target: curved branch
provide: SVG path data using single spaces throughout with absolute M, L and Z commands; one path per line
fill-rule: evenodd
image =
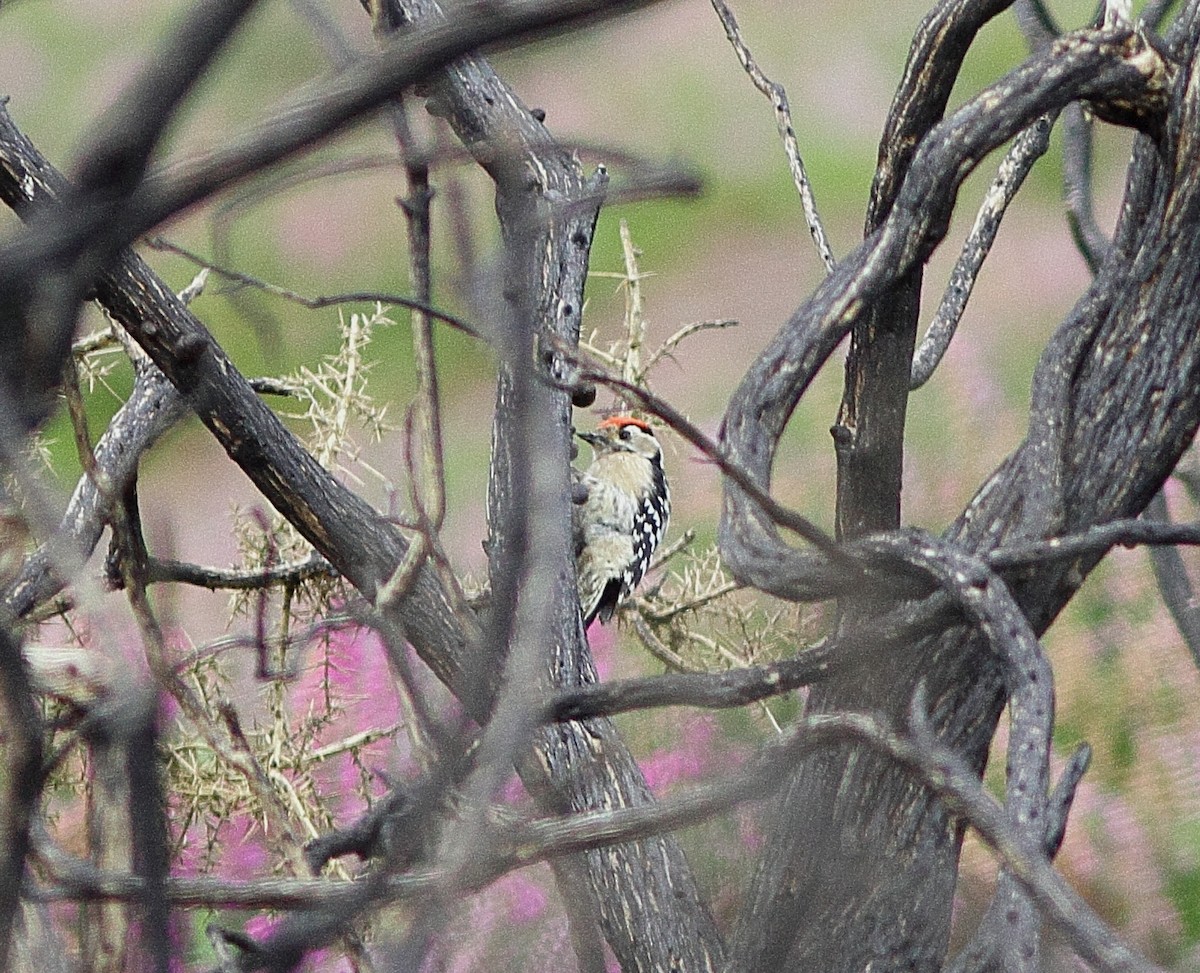
M 929 572 L 964 611 L 1000 659 L 1009 701 L 1010 725 L 1006 767 L 1005 812 L 1011 829 L 1032 847 L 1040 847 L 1045 841 L 1054 712 L 1053 673 L 1033 630 L 1003 581 L 982 561 L 928 537 L 900 535 L 875 541 L 882 553 L 898 555 L 904 564 L 917 566 Z M 1040 916 L 1034 911 L 1032 902 L 1018 891 L 1011 871 L 1003 870 L 998 881 L 997 897 L 1007 900 L 1007 935 L 1001 947 L 1004 973 L 1036 973 L 1040 968 Z
M 843 393 L 833 433 L 837 466 L 836 535 L 843 539 L 899 525 L 904 433 L 911 362 L 916 335 L 923 270 L 919 264 L 885 284 L 856 321 L 849 323 L 850 343 L 846 359 Z M 913 39 L 905 69 L 885 124 L 867 212 L 865 235 L 873 234 L 889 218 L 910 172 L 919 146 L 943 115 L 965 54 L 981 27 L 1012 0 L 940 0 L 925 17 Z
M 1010 917 L 1026 900 L 1025 894 L 1009 871 L 1004 871 L 985 915 L 970 942 L 946 969 L 945 973 L 987 973 L 996 969 L 996 958 L 1012 941 Z M 1092 754 L 1091 747 L 1084 742 L 1075 750 L 1063 771 L 1048 803 L 1044 852 L 1050 860 L 1057 855 L 1064 837 L 1068 817 L 1078 785 L 1089 766 Z
M 1162 106 L 1166 67 L 1153 49 L 1131 32 L 1086 31 L 1073 36 L 1038 54 L 941 123 L 922 142 L 896 203 L 879 229 L 837 267 L 797 311 L 747 373 L 726 411 L 722 433 L 729 457 L 765 488 L 769 483 L 775 450 L 788 418 L 819 368 L 877 298 L 926 258 L 945 234 L 958 185 L 982 158 L 1036 118 L 1080 97 L 1115 97 L 1117 93 Z M 795 598 L 805 583 L 827 571 L 826 565 L 797 557 L 741 490 L 727 482 L 719 541 L 727 565 L 737 580 L 784 598 Z
M 1092 335 L 1070 373 L 1062 507 L 1069 513 L 1060 529 L 1069 532 L 1136 513 L 1170 470 L 1200 421 L 1198 321 L 1194 297 L 1180 305 L 1179 294 L 1197 294 L 1198 240 L 1189 223 L 1199 189 L 1194 169 L 1196 95 L 1187 70 L 1172 76 L 1163 61 L 1133 35 L 1086 31 L 1041 53 L 934 129 L 919 148 L 909 177 L 887 222 L 819 288 L 750 373 L 726 416 L 726 443 L 761 484 L 768 482 L 777 437 L 824 353 L 880 286 L 924 255 L 944 229 L 945 210 L 936 205 L 990 146 L 1074 97 L 1104 97 L 1121 89 L 1160 105 L 1168 118 L 1178 116 L 1158 145 L 1139 137 L 1120 235 L 1127 261 L 1110 261 L 1066 325 Z M 839 970 L 854 970 L 898 954 L 916 966 L 942 963 L 960 840 L 952 816 L 935 794 L 896 778 L 876 755 L 849 746 L 805 759 L 781 798 L 738 934 L 736 960 L 749 968 L 769 968 L 837 954 Z M 835 675 L 814 687 L 808 706 L 826 711 L 868 707 L 900 720 L 894 700 L 925 678 L 937 707 L 940 736 L 979 773 L 1004 700 L 1001 671 L 978 639 L 961 630 L 914 642 L 898 665 Z M 1014 540 L 1038 540 L 1042 513 L 1031 505 L 1024 448 L 990 478 L 947 537 L 980 556 Z M 721 548 L 736 576 L 769 586 L 772 563 L 790 563 L 790 554 L 728 487 Z M 1098 559 L 1099 555 L 1053 562 L 1010 581 L 1010 589 L 1036 633 L 1043 631 Z M 844 849 L 835 875 L 816 849 L 846 833 L 860 836 L 860 843 Z M 1193 51 L 1199 29 L 1194 15 L 1175 49 Z M 776 894 L 783 882 L 792 894 Z
M 1063 115 L 1063 182 L 1069 225 L 1077 246 L 1091 272 L 1095 274 L 1112 249 L 1111 242 L 1098 225 L 1094 212 L 1092 151 L 1094 138 L 1092 122 L 1080 104 L 1067 106 Z

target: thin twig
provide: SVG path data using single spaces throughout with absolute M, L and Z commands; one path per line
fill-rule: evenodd
M 1200 544 L 1200 523 L 1181 524 L 1165 523 L 1130 518 L 1116 520 L 1094 526 L 1082 532 L 1041 541 L 1023 542 L 1003 547 L 988 553 L 985 559 L 993 569 L 1004 570 L 1030 567 L 1050 562 L 1103 553 L 1113 546 Z
M 768 79 L 755 62 L 744 40 L 732 10 L 723 0 L 712 0 L 712 4 L 737 55 L 739 61 L 757 89 L 770 100 L 774 109 L 777 127 L 787 156 L 793 180 L 800 197 L 805 218 L 814 244 L 827 273 L 834 269 L 835 260 L 816 206 L 815 199 L 799 149 L 786 92 L 783 86 Z
M 327 881 L 289 882 L 263 879 L 248 883 L 190 879 L 168 879 L 165 894 L 178 904 L 246 905 L 333 910 L 340 905 L 376 906 L 394 900 L 447 892 L 448 886 L 460 895 L 483 887 L 510 870 L 549 858 L 618 844 L 690 826 L 745 801 L 769 795 L 789 776 L 784 768 L 817 748 L 852 739 L 866 743 L 915 773 L 974 828 L 1033 897 L 1046 916 L 1062 932 L 1081 957 L 1105 973 L 1163 973 L 1124 944 L 1056 872 L 1040 848 L 1011 827 L 1002 810 L 959 756 L 938 741 L 918 708 L 913 707 L 911 735 L 900 735 L 874 717 L 858 714 L 819 714 L 805 717 L 781 740 L 768 743 L 743 770 L 717 782 L 669 795 L 655 803 L 496 826 L 470 869 L 418 868 L 402 876 L 382 876 L 380 881 L 336 886 Z M 136 898 L 142 886 L 135 876 L 104 874 L 59 857 L 54 862 L 56 885 L 37 891 L 38 898 Z
M 703 331 L 729 328 L 738 326 L 739 322 L 732 319 L 712 319 L 688 324 L 678 330 L 664 341 L 662 345 L 652 354 L 644 369 L 644 373 L 649 373 L 662 358 L 670 356 L 671 352 L 684 340 L 692 335 Z
M 653 622 L 662 623 L 670 620 L 683 613 L 696 610 L 731 593 L 741 589 L 743 585 L 735 581 L 728 581 L 709 591 L 660 610 L 654 610 L 646 606 L 642 609 L 646 617 Z
M 424 314 L 475 338 L 482 337 L 475 327 L 460 318 L 417 299 L 392 293 L 369 291 L 310 297 L 242 272 L 218 265 L 160 236 L 146 238 L 143 242 L 152 249 L 177 255 L 209 270 L 220 277 L 240 283 L 314 310 L 346 303 L 379 303 L 401 306 Z
M 1173 546 L 1163 545 L 1150 548 L 1150 555 L 1152 568 L 1164 601 L 1196 665 L 1200 668 L 1200 607 L 1196 605 L 1195 591 L 1181 555 Z M 1164 493 L 1160 491 L 1147 507 L 1143 517 L 1149 522 L 1159 524 L 1172 524 Z
M 119 552 L 118 565 L 133 615 L 139 629 L 148 666 L 158 688 L 170 695 L 216 757 L 243 776 L 257 797 L 292 866 L 300 869 L 304 867 L 298 838 L 293 828 L 286 806 L 242 733 L 236 712 L 230 703 L 223 701 L 217 704 L 227 733 L 220 734 L 217 721 L 212 719 L 203 699 L 190 688 L 179 674 L 179 667 L 172 664 L 161 625 L 151 606 L 146 587 L 146 565 L 136 548 L 136 541 L 121 503 L 111 505 L 111 521 Z
M 689 663 L 681 656 L 663 642 L 655 633 L 638 609 L 631 608 L 626 611 L 631 621 L 635 632 L 647 650 L 657 659 L 670 669 L 680 673 L 697 674 L 704 671 Z
M 625 269 L 624 283 L 625 305 L 626 351 L 623 359 L 622 376 L 628 383 L 643 384 L 647 370 L 641 369 L 641 355 L 647 328 L 641 289 L 642 274 L 638 262 L 640 252 L 633 243 L 627 220 L 620 219 L 619 230 Z

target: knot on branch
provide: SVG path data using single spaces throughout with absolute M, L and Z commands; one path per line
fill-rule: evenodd
M 1133 128 L 1146 134 L 1157 141 L 1163 134 L 1176 67 L 1161 41 L 1140 23 L 1137 28 L 1106 32 L 1111 39 L 1105 44 L 1125 66 L 1133 69 L 1133 74 L 1127 74 L 1123 85 L 1106 78 L 1086 103 L 1095 116 L 1108 123 Z M 1068 37 L 1059 42 L 1066 52 L 1076 41 L 1076 37 Z

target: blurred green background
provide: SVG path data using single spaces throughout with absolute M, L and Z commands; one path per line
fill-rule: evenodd
M 651 375 L 652 386 L 712 433 L 748 363 L 821 277 L 768 103 L 746 79 L 709 5 L 676 0 L 588 30 L 495 57 L 497 68 L 558 137 L 694 166 L 706 182 L 701 198 L 613 206 L 603 213 L 592 258 L 592 271 L 621 271 L 618 220 L 627 219 L 641 257 L 650 348 L 689 322 L 733 317 L 739 329 L 703 333 L 688 341 Z M 1189 969 L 1200 965 L 1200 680 L 1158 597 L 1144 552 L 1121 550 L 1103 563 L 1046 639 L 1058 675 L 1060 744 L 1089 740 L 1097 749 L 1060 862 L 1096 906 L 1157 960 Z M 933 381 L 911 398 L 904 501 L 906 522 L 936 530 L 953 519 L 982 480 L 1024 435 L 1031 373 L 1044 341 L 1089 282 L 1063 216 L 1058 134 L 1010 211 L 951 350 Z M 388 126 L 369 121 L 332 143 L 285 164 L 289 187 L 244 186 L 159 228 L 170 241 L 310 297 L 352 290 L 408 292 L 404 221 L 393 199 L 404 191 L 401 170 L 379 162 L 395 152 Z M 764 72 L 787 88 L 804 159 L 836 254 L 845 255 L 859 240 L 880 131 L 925 2 L 799 4 L 758 0 L 736 6 L 745 37 Z M 21 0 L 0 10 L 0 89 L 15 120 L 51 159 L 68 172 L 84 138 L 187 5 L 159 0 Z M 374 47 L 366 16 L 351 0 L 272 0 L 262 3 L 172 124 L 161 162 L 205 149 L 255 124 L 298 88 L 330 72 L 330 45 L 313 12 L 331 21 L 344 41 L 362 52 Z M 149 535 L 161 553 L 219 565 L 232 561 L 231 508 L 262 503 L 193 420 L 147 458 L 143 498 Z M 450 504 L 447 541 L 457 566 L 479 573 L 493 370 L 485 348 L 443 329 L 437 337 L 444 393 Z M 337 351 L 337 312 L 309 310 L 214 280 L 193 307 L 248 375 L 282 375 Z M 470 317 L 496 255 L 489 186 L 479 173 L 459 164 L 435 173 L 435 300 Z M 834 491 L 831 439 L 842 375 L 835 361 L 814 385 L 792 422 L 774 475 L 776 497 L 830 526 Z M 711 542 L 719 506 L 718 478 L 682 444 L 671 444 L 676 534 L 687 526 Z M 968 58 L 952 103 L 958 105 L 1020 62 L 1026 50 L 1011 15 L 985 27 Z M 411 342 L 403 313 L 371 345 L 374 392 L 398 421 L 412 396 Z M 928 320 L 996 163 L 993 158 L 966 182 L 951 233 L 927 270 L 924 320 Z M 1105 229 L 1115 220 L 1130 136 L 1102 126 L 1097 139 L 1097 207 Z M 624 298 L 616 280 L 592 280 L 585 322 L 602 344 L 619 339 Z M 224 599 L 189 592 L 173 596 L 178 619 L 200 638 L 223 627 Z M 971 845 L 959 894 L 966 916 L 985 902 L 991 867 L 986 852 Z M 128 368 L 116 367 L 89 398 L 97 434 L 130 386 Z M 65 492 L 79 472 L 69 431 L 60 417 L 48 429 L 55 472 Z M 400 437 L 394 433 L 362 455 L 397 484 L 404 482 Z M 146 250 L 147 258 L 177 290 L 189 283 L 195 268 L 182 258 Z M 1067 28 L 1089 20 L 1094 3 L 1058 0 L 1048 5 Z M 372 167 L 314 179 L 327 164 L 373 159 Z M 655 665 L 626 645 L 621 670 L 653 672 Z M 468 219 L 457 238 L 447 215 L 458 198 Z M 361 489 L 378 504 L 388 498 L 369 476 Z M 713 886 L 731 861 L 713 861 Z M 989 783 L 1002 787 L 998 758 Z

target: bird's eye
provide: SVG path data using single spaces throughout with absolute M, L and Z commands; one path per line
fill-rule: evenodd
M 631 429 L 627 426 L 620 428 L 619 435 L 622 440 L 629 440 L 631 433 Z

